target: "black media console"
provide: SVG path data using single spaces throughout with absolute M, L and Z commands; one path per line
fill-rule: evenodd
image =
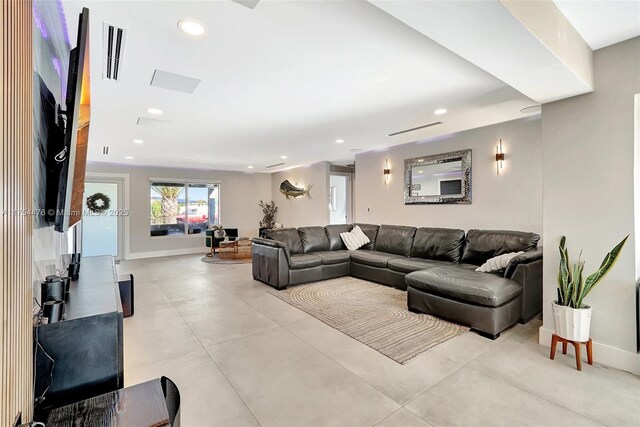
M 69 297 L 65 305 L 65 316 L 63 321 L 37 327 L 36 337 L 42 347 L 56 363 L 51 370 L 52 364 L 41 349 L 34 347 L 37 365 L 35 395 L 36 399 L 44 393 L 44 399 L 36 402 L 35 414 L 37 419 L 42 419 L 51 409 L 116 390 L 124 386 L 123 357 L 123 311 L 114 260 L 110 255 L 97 257 L 83 257 L 79 280 L 71 282 Z

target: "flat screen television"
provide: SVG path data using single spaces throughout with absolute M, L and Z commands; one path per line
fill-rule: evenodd
M 64 232 L 82 219 L 84 184 L 88 143 L 90 115 L 89 28 L 89 10 L 84 7 L 79 16 L 77 46 L 70 51 L 69 68 L 66 98 L 66 110 L 62 112 L 66 120 L 64 138 L 64 148 L 59 157 L 64 157 L 61 169 L 58 190 L 57 206 L 55 220 L 55 231 Z

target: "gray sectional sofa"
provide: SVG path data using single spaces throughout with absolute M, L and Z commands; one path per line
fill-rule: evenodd
M 370 239 L 370 243 L 355 251 L 347 251 L 339 234 L 351 230 L 352 225 L 335 225 L 268 230 L 263 238 L 254 238 L 252 249 L 252 269 L 254 278 L 278 289 L 294 285 L 350 275 L 407 291 L 408 310 L 429 314 L 469 326 L 483 335 L 495 339 L 505 329 L 517 322 L 525 323 L 542 310 L 542 248 L 537 246 L 539 239 L 538 234 L 514 231 L 471 230 L 467 233 L 462 230 L 438 228 L 419 228 L 406 226 L 357 224 Z M 476 268 L 490 258 L 501 254 L 520 251 L 524 253 L 512 259 L 504 272 L 494 273 L 475 272 Z

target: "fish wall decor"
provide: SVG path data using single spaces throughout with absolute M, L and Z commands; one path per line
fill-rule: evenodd
M 309 191 L 312 186 L 312 184 L 305 188 L 299 187 L 294 186 L 289 180 L 284 180 L 280 185 L 280 192 L 285 195 L 287 199 L 301 197 L 299 196 L 307 195 L 307 197 L 311 198 Z

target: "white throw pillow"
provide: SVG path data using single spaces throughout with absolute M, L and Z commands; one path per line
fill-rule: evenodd
M 370 240 L 362 230 L 359 226 L 355 226 L 350 232 L 344 232 L 339 234 L 341 238 L 348 250 L 352 251 L 357 249 L 361 247 L 370 242 Z
M 508 265 L 511 259 L 523 253 L 523 251 L 508 253 L 494 257 L 488 260 L 474 271 L 481 272 L 487 272 L 487 273 L 500 271 L 505 269 Z

